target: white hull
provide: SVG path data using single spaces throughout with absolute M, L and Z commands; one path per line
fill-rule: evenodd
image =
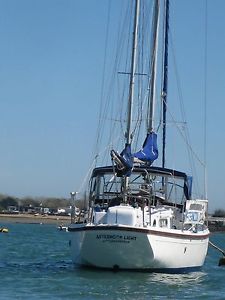
M 71 237 L 71 241 L 72 259 L 75 264 L 92 267 L 113 269 L 148 270 L 180 270 L 190 268 L 200 268 L 204 263 L 208 247 L 208 230 L 199 233 L 177 230 L 164 230 L 148 228 L 139 228 L 124 226 L 115 226 L 101 225 L 95 226 L 90 225 L 82 226 L 76 225 L 70 227 Z

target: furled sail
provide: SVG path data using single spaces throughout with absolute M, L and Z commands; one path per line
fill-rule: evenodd
M 158 158 L 158 154 L 157 139 L 157 134 L 153 132 L 152 132 L 148 134 L 144 142 L 143 146 L 141 150 L 133 154 L 133 157 L 144 162 L 147 162 L 151 164 L 152 162 Z

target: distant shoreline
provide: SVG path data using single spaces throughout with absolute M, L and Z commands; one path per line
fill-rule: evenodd
M 71 218 L 68 216 L 58 216 L 40 215 L 34 216 L 36 215 L 26 214 L 0 214 L 0 226 L 1 228 L 1 223 L 19 223 L 38 224 L 50 224 L 61 225 L 62 223 L 65 225 L 71 224 L 70 223 Z

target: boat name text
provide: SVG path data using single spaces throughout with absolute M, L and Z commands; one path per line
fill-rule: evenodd
M 96 239 L 101 240 L 104 242 L 122 242 L 129 243 L 131 241 L 136 241 L 137 237 L 136 236 L 126 235 L 109 234 L 98 234 L 97 236 L 96 234 Z

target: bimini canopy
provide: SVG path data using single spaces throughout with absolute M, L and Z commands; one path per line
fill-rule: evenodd
M 179 178 L 183 180 L 184 184 L 183 183 L 183 188 L 184 194 L 187 200 L 191 199 L 192 189 L 192 176 L 188 176 L 186 173 L 172 169 L 165 168 L 159 167 L 147 166 L 143 165 L 141 166 L 137 166 L 133 167 L 132 172 L 134 174 L 143 173 L 143 175 L 145 175 L 147 170 L 147 172 L 157 176 L 163 176 L 161 177 L 167 176 L 171 176 L 179 179 Z M 103 176 L 106 174 L 114 173 L 115 170 L 114 170 L 113 166 L 106 166 L 104 167 L 98 167 L 94 169 L 93 168 L 92 177 Z M 124 176 L 123 172 L 118 171 L 117 176 L 117 177 Z

